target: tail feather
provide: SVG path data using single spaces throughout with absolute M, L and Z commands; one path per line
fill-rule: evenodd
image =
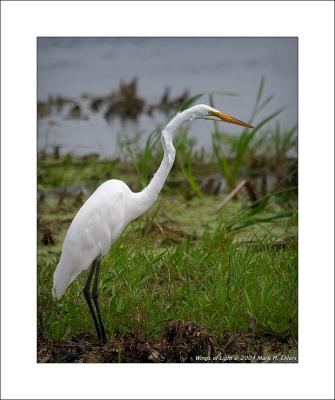
M 67 288 L 77 276 L 78 274 L 74 273 L 71 267 L 71 263 L 65 261 L 63 256 L 62 256 L 57 266 L 53 276 L 53 283 L 52 294 L 55 299 L 60 299 L 64 293 Z
M 67 288 L 77 277 L 81 272 L 85 270 L 91 265 L 93 261 L 97 256 L 97 252 L 92 252 L 90 248 L 88 252 L 82 251 L 80 253 L 77 251 L 71 251 L 63 246 L 62 254 L 53 276 L 53 283 L 52 294 L 55 299 L 59 299 L 64 293 Z
M 58 266 L 53 277 L 53 283 L 52 294 L 55 299 L 60 299 L 69 285 L 70 281 L 69 277 L 65 277 L 65 276 L 60 277 L 60 275 L 57 270 Z

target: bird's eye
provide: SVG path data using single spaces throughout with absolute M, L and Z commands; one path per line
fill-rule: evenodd
M 210 111 L 208 112 L 208 116 L 212 116 L 213 113 Z

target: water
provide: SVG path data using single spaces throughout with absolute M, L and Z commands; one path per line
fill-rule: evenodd
M 283 127 L 289 127 L 297 122 L 297 40 L 293 38 L 38 38 L 38 100 L 46 100 L 50 94 L 78 98 L 83 94 L 104 95 L 118 88 L 120 81 L 127 82 L 138 77 L 138 94 L 149 102 L 153 103 L 159 100 L 166 87 L 170 88 L 171 96 L 179 96 L 186 88 L 192 94 L 226 91 L 237 93 L 234 97 L 215 97 L 215 107 L 242 120 L 248 120 L 253 106 L 261 77 L 266 77 L 265 95 L 275 94 L 275 97 L 260 118 L 285 106 L 285 111 L 277 118 Z M 38 149 L 51 150 L 54 145 L 59 145 L 63 153 L 69 152 L 79 155 L 90 153 L 98 153 L 103 157 L 116 156 L 118 151 L 116 143 L 117 135 L 136 132 L 149 132 L 158 124 L 165 120 L 164 115 L 156 114 L 153 119 L 146 116 L 141 117 L 136 124 L 123 124 L 116 118 L 109 124 L 99 115 L 90 115 L 88 120 L 67 120 L 54 116 L 40 121 L 38 125 Z M 190 134 L 196 138 L 199 146 L 210 148 L 212 124 L 207 121 L 195 121 L 190 127 Z M 240 128 L 229 125 L 226 129 L 233 132 L 239 132 Z M 199 101 L 208 104 L 208 95 Z

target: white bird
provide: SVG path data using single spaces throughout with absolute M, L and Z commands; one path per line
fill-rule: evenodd
M 161 140 L 164 151 L 164 156 L 159 168 L 146 188 L 139 192 L 135 193 L 122 181 L 114 179 L 106 181 L 92 194 L 80 209 L 74 218 L 68 230 L 63 244 L 61 257 L 53 276 L 53 287 L 52 291 L 54 298 L 59 299 L 64 293 L 66 289 L 82 271 L 91 268 L 84 290 L 84 294 L 90 310 L 101 346 L 106 343 L 106 335 L 100 312 L 98 300 L 98 283 L 101 259 L 107 254 L 111 246 L 121 234 L 127 225 L 147 211 L 156 200 L 174 163 L 176 151 L 172 141 L 174 133 L 183 123 L 197 119 L 205 119 L 223 121 L 252 129 L 250 125 L 215 109 L 207 105 L 199 104 L 177 114 L 162 131 Z M 92 294 L 95 310 L 91 301 L 90 286 L 94 275 Z

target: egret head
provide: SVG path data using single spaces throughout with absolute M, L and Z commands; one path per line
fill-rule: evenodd
M 214 108 L 204 104 L 199 104 L 186 110 L 189 114 L 189 120 L 198 119 L 206 119 L 218 121 L 222 121 L 233 124 L 242 126 L 248 128 L 254 128 L 248 124 L 229 115 L 215 109 Z

